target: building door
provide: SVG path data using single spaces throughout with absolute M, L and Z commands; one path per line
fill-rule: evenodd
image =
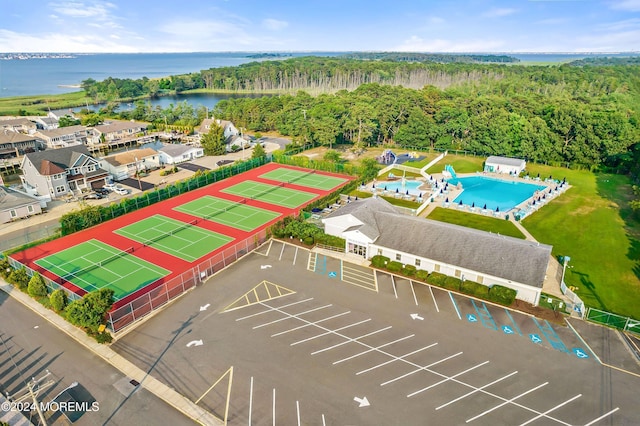
M 366 258 L 367 253 L 367 249 L 366 246 L 361 245 L 353 243 L 348 243 L 348 249 L 349 253 L 352 253 L 362 257 Z

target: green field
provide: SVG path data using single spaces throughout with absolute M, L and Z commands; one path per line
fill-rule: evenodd
M 256 199 L 264 202 L 289 208 L 297 208 L 317 197 L 316 194 L 296 190 L 283 187 L 284 186 L 270 185 L 253 181 L 245 181 L 224 189 L 221 192 L 227 193 L 249 199 Z
M 280 213 L 270 211 L 238 203 L 207 195 L 187 203 L 173 208 L 175 210 L 218 223 L 246 231 L 251 231 L 267 223 L 280 216 Z
M 139 258 L 126 251 L 122 251 L 99 241 L 92 239 L 38 260 L 35 263 L 80 288 L 88 292 L 104 288 L 113 289 L 116 301 L 149 284 L 154 282 L 171 272 Z
M 526 239 L 523 233 L 512 223 L 507 220 L 490 217 L 461 211 L 454 209 L 449 209 L 437 207 L 426 218 L 467 227 L 521 239 Z
M 337 187 L 347 181 L 347 179 L 319 174 L 314 170 L 306 172 L 285 168 L 279 168 L 258 176 L 261 178 L 281 182 L 292 183 L 296 185 L 329 191 Z
M 224 245 L 234 239 L 197 226 L 160 215 L 155 215 L 114 231 L 115 233 L 140 243 L 151 247 L 187 261 L 192 262 Z
M 450 164 L 456 173 L 474 173 L 478 171 L 482 171 L 484 162 L 487 159 L 484 157 L 464 156 L 449 154 L 426 171 L 430 174 L 443 172 L 445 165 Z

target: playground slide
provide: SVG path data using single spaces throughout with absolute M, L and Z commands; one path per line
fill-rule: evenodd
M 455 172 L 452 166 L 450 165 L 446 165 L 445 168 L 445 170 L 449 172 L 451 174 L 452 178 L 456 179 L 457 177 Z

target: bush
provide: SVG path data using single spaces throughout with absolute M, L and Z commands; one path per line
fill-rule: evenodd
M 389 258 L 381 255 L 376 255 L 371 258 L 371 263 L 373 267 L 380 268 L 385 268 L 388 263 L 390 260 Z
M 445 278 L 446 280 L 447 276 L 443 274 L 437 272 L 433 272 L 428 276 L 427 281 L 427 283 L 439 286 L 444 286 Z
M 322 233 L 318 235 L 314 236 L 316 242 L 322 244 L 334 247 L 345 248 L 346 240 L 340 237 L 335 236 Z
M 21 290 L 26 290 L 28 286 L 30 278 L 28 277 L 25 267 L 20 267 L 22 268 L 12 271 L 8 278 L 9 282 L 17 287 Z
M 444 279 L 443 287 L 447 289 L 456 291 L 460 291 L 460 287 L 462 282 L 460 278 L 448 276 Z
M 501 304 L 505 306 L 509 306 L 513 303 L 515 299 L 517 294 L 516 290 L 499 285 L 493 285 L 489 290 L 488 296 L 488 300 Z
M 75 325 L 85 328 L 95 333 L 104 321 L 106 312 L 110 309 L 113 303 L 113 298 L 114 292 L 110 289 L 104 288 L 93 292 L 87 293 L 82 299 L 73 301 L 68 307 L 66 311 L 66 317 L 68 321 Z
M 310 245 L 309 246 L 314 244 L 314 238 L 312 236 L 308 236 L 303 239 L 303 243 L 306 245 Z
M 465 280 L 461 285 L 460 290 L 464 293 L 470 295 L 476 296 L 476 297 L 484 299 L 488 299 L 489 287 L 486 286 L 471 280 Z
M 407 276 L 412 277 L 416 275 L 416 267 L 413 265 L 405 265 L 403 269 L 402 268 L 402 273 Z
M 390 261 L 392 262 L 388 262 L 386 266 L 386 269 L 391 272 L 400 272 L 403 268 L 403 264 L 397 261 Z
M 97 342 L 101 344 L 110 343 L 114 340 L 112 336 L 107 330 L 100 332 L 93 335 L 93 336 Z
M 10 274 L 12 271 L 12 269 L 9 263 L 7 258 L 4 258 L 0 259 L 0 276 L 1 276 L 6 279 Z
M 426 282 L 428 278 L 429 274 L 429 272 L 425 270 L 417 270 L 416 273 L 416 278 L 419 280 Z
M 36 271 L 29 281 L 28 286 L 28 294 L 35 298 L 43 297 L 47 296 L 48 292 L 45 281 L 39 273 Z
M 68 303 L 68 298 L 66 293 L 63 289 L 58 289 L 53 292 L 50 296 L 50 303 L 53 309 L 57 312 L 62 312 L 66 307 Z

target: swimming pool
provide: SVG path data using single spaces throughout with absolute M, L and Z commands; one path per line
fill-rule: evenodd
M 401 180 L 397 180 L 395 181 L 379 181 L 375 183 L 375 188 L 379 190 L 384 190 L 395 193 L 396 191 L 400 193 L 406 194 L 407 189 L 410 195 L 419 196 L 423 191 L 418 189 L 424 182 L 416 180 L 406 180 L 404 187 Z
M 452 201 L 458 205 L 462 200 L 462 204 L 482 208 L 486 205 L 487 209 L 494 210 L 498 209 L 503 212 L 509 211 L 532 196 L 538 191 L 544 190 L 546 186 L 513 181 L 503 180 L 482 176 L 474 176 L 447 180 L 450 184 L 456 185 L 460 182 L 463 188 L 463 192 Z

